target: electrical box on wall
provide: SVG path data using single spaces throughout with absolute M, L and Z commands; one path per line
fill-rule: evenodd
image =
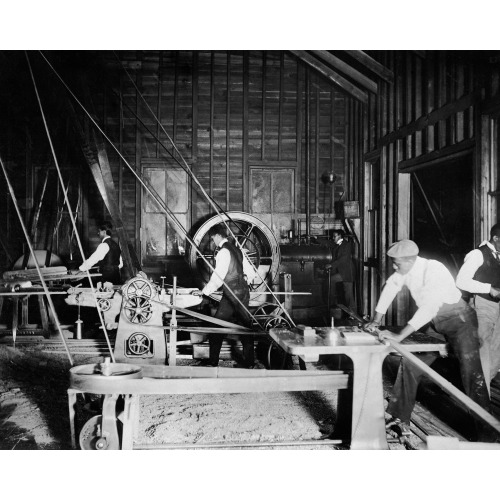
M 360 208 L 359 201 L 339 201 L 335 203 L 335 211 L 336 217 L 340 219 L 353 218 L 360 218 Z

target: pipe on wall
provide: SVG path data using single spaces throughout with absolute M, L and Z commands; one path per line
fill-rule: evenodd
M 310 122 L 310 75 L 309 68 L 306 68 L 305 89 L 305 142 L 305 203 L 306 225 L 306 241 L 308 245 L 310 242 Z

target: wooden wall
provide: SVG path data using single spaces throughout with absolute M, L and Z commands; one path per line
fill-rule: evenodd
M 106 134 L 105 143 L 125 229 L 132 244 L 140 254 L 143 205 L 141 189 L 131 169 L 141 173 L 145 165 L 178 166 L 165 149 L 173 150 L 165 135 L 171 137 L 183 158 L 207 192 L 223 210 L 252 211 L 252 195 L 250 181 L 250 168 L 278 169 L 286 167 L 295 174 L 293 217 L 306 213 L 305 169 L 307 154 L 310 166 L 309 213 L 322 215 L 330 210 L 331 187 L 321 181 L 321 175 L 333 169 L 338 178 L 334 186 L 334 199 L 358 199 L 360 178 L 358 165 L 362 160 L 361 124 L 362 106 L 349 97 L 322 76 L 309 69 L 288 51 L 151 51 L 45 53 L 44 54 Z M 24 217 L 29 219 L 43 173 L 53 162 L 23 52 L 2 53 L 0 64 L 12 69 L 14 61 L 21 69 L 12 72 L 12 81 L 2 77 L 0 85 L 5 96 L 12 96 L 15 88 L 16 100 L 2 100 L 12 111 L 20 120 L 2 120 L 2 151 L 15 150 L 7 159 L 16 173 L 16 196 L 24 201 Z M 70 116 L 61 104 L 68 92 L 37 52 L 30 53 L 38 83 L 42 82 L 40 96 L 49 117 L 49 130 L 56 132 L 55 154 L 69 149 L 64 165 L 66 178 L 77 184 L 81 199 L 78 217 L 84 249 L 87 254 L 98 244 L 94 224 L 109 215 L 91 176 Z M 186 225 L 188 230 L 214 212 L 198 189 L 192 183 Z M 7 221 L 5 227 L 7 241 L 16 233 L 15 253 L 21 253 L 22 242 L 9 200 L 3 199 L 0 209 Z M 85 117 L 87 132 L 94 127 L 74 99 L 70 97 L 78 116 Z M 68 249 L 57 245 L 53 249 L 66 259 Z M 30 104 L 19 109 L 24 98 Z
M 492 189 L 489 177 L 492 169 L 491 158 L 484 158 L 484 151 L 491 149 L 491 137 L 485 137 L 493 130 L 489 126 L 481 133 L 481 118 L 485 104 L 496 99 L 499 89 L 498 65 L 485 53 L 446 51 L 382 51 L 368 53 L 393 73 L 393 81 L 380 81 L 378 96 L 370 95 L 364 119 L 364 139 L 365 165 L 379 164 L 381 172 L 381 229 L 379 237 L 380 248 L 385 249 L 393 241 L 410 236 L 410 205 L 411 191 L 410 174 L 420 168 L 436 168 L 444 161 L 467 156 L 473 162 L 474 178 L 472 187 L 474 202 L 474 240 L 477 245 L 486 236 L 491 223 L 496 221 L 496 209 L 493 205 L 489 193 Z M 405 323 L 409 309 L 408 300 L 403 297 L 388 315 L 389 321 L 397 324 Z M 391 271 L 388 261 L 381 251 L 379 258 L 379 273 L 383 281 Z
M 361 113 L 361 107 L 319 75 L 310 71 L 291 54 L 281 51 L 247 51 L 241 52 L 215 51 L 135 51 L 104 55 L 108 66 L 116 69 L 112 87 L 103 88 L 100 112 L 106 125 L 105 130 L 130 164 L 139 167 L 148 161 L 176 165 L 150 131 L 170 149 L 165 132 L 171 137 L 183 158 L 207 192 L 223 210 L 252 211 L 250 167 L 265 167 L 271 169 L 290 168 L 295 171 L 295 214 L 304 214 L 306 210 L 305 176 L 306 154 L 306 79 L 309 86 L 309 152 L 310 174 L 309 209 L 314 214 L 330 211 L 330 187 L 321 181 L 322 174 L 334 169 L 338 179 L 335 184 L 335 198 L 352 199 L 359 194 L 356 164 L 361 161 L 362 145 L 349 118 Z M 118 156 L 110 152 L 111 167 L 120 189 L 120 200 L 127 229 L 135 238 L 138 249 L 140 236 L 140 194 L 135 180 Z M 214 212 L 203 195 L 193 184 L 188 225 L 195 225 Z M 279 234 L 279 227 L 272 227 Z

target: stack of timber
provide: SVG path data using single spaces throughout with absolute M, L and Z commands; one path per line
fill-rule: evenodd
M 427 410 L 424 406 L 417 402 L 415 406 L 411 417 L 410 428 L 411 431 L 424 441 L 426 436 L 431 435 L 435 436 L 436 435 L 450 437 L 454 437 L 462 441 L 467 441 L 464 437 L 441 420 Z
M 7 271 L 3 273 L 3 279 L 7 281 L 17 280 L 26 281 L 39 281 L 40 277 L 37 269 L 24 269 L 20 270 Z M 55 267 L 39 268 L 44 280 L 54 280 L 63 279 L 68 277 L 68 269 L 64 266 L 57 266 Z

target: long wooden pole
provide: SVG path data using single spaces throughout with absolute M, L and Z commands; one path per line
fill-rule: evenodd
M 500 421 L 448 381 L 436 372 L 406 348 L 399 343 L 388 339 L 384 339 L 392 348 L 398 352 L 408 361 L 422 371 L 446 392 L 459 401 L 478 417 L 486 422 L 500 434 Z

